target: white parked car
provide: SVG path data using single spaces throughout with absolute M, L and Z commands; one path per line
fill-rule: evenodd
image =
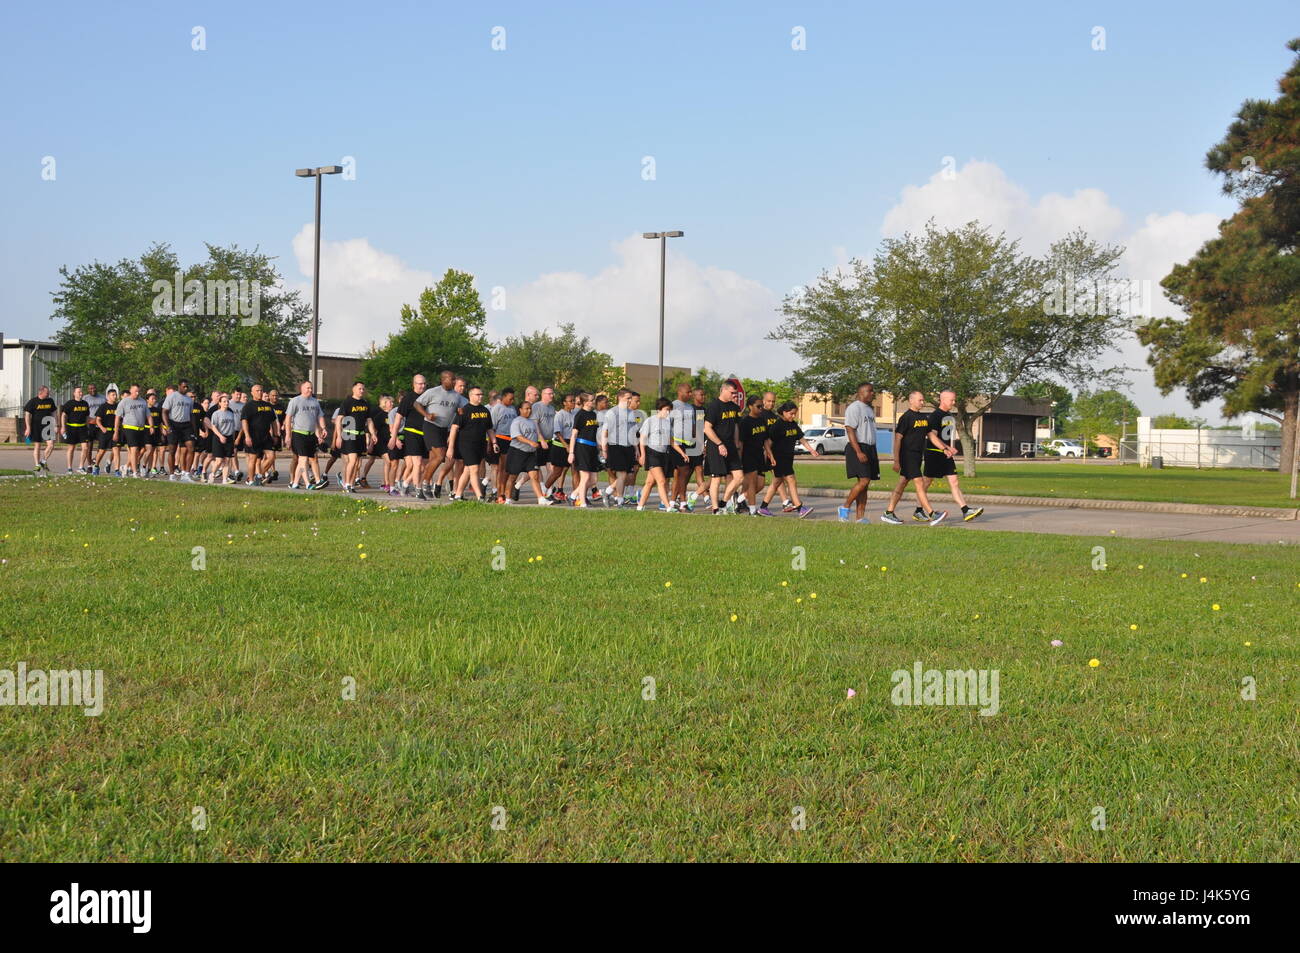
M 1052 450 L 1062 457 L 1084 457 L 1084 448 L 1081 442 L 1073 439 L 1055 439 L 1048 441 L 1042 445 L 1045 450 Z
M 821 454 L 844 453 L 848 444 L 846 429 L 842 427 L 821 428 L 816 427 L 804 429 L 805 440 Z M 801 443 L 796 445 L 794 453 L 801 454 L 806 453 Z

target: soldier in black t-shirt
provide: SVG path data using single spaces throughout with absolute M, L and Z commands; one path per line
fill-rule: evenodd
M 931 508 L 922 478 L 922 463 L 931 432 L 930 413 L 923 412 L 924 396 L 921 391 L 912 391 L 908 397 L 909 408 L 898 419 L 895 426 L 895 440 L 893 469 L 900 474 L 901 479 L 893 490 L 886 512 L 882 515 L 882 522 L 897 525 L 903 522 L 893 512 L 901 499 L 909 482 L 914 481 L 917 497 L 921 507 L 922 521 L 934 526 L 946 517 L 946 512 L 936 512 Z
M 342 402 L 334 424 L 334 444 L 345 458 L 344 473 L 342 479 L 342 487 L 345 492 L 352 493 L 357 489 L 355 485 L 359 478 L 360 456 L 368 452 L 378 438 L 372 415 L 372 405 L 365 395 L 365 385 L 358 381 L 353 384 L 351 396 Z
M 757 496 L 762 487 L 763 479 L 762 473 L 769 467 L 771 459 L 770 438 L 769 432 L 770 422 L 763 409 L 761 395 L 753 394 L 747 398 L 746 414 L 738 422 L 739 437 L 742 449 L 741 458 L 743 474 L 744 510 L 757 515 Z
M 802 429 L 796 421 L 797 405 L 788 400 L 777 409 L 777 420 L 769 429 L 773 460 L 774 481 L 767 489 L 758 512 L 759 516 L 771 516 L 769 505 L 777 491 L 781 490 L 789 502 L 783 505 L 783 512 L 797 512 L 800 519 L 813 513 L 813 508 L 802 505 L 798 493 L 794 467 L 794 452 L 796 444 L 801 442 L 812 458 L 817 458 L 821 455 L 805 438 Z
M 573 424 L 569 439 L 568 460 L 578 477 L 573 495 L 574 507 L 579 508 L 588 508 L 587 489 L 596 485 L 600 466 L 598 444 L 600 428 L 600 419 L 596 410 L 596 397 L 588 392 L 582 392 L 576 397 L 578 410 L 574 413 Z
M 24 417 L 27 438 L 32 443 L 33 451 L 34 470 L 37 474 L 48 470 L 47 458 L 52 452 L 57 433 L 57 409 L 48 386 L 39 387 L 37 396 L 30 399 L 24 407 Z
M 116 427 L 117 391 L 111 387 L 106 393 L 106 400 L 95 413 L 94 419 L 98 432 L 98 450 L 92 469 L 92 475 L 99 475 L 106 454 L 110 454 L 110 468 L 104 470 L 106 475 L 111 475 L 120 469 L 120 444 L 115 440 L 114 433 Z
M 455 485 L 455 491 L 450 498 L 454 500 L 463 499 L 466 485 L 471 486 L 478 501 L 484 501 L 482 481 L 482 465 L 488 453 L 488 437 L 492 427 L 491 411 L 482 404 L 483 393 L 481 387 L 471 387 L 468 392 L 468 402 L 457 410 L 448 435 L 448 445 L 454 448 L 464 467 Z
M 73 473 L 74 456 L 77 446 L 81 447 L 81 464 L 78 472 L 86 473 L 90 462 L 91 440 L 90 405 L 84 398 L 82 388 L 78 386 L 74 388 L 72 399 L 64 403 L 60 410 L 61 425 L 60 429 L 67 447 L 67 471 Z
M 983 513 L 983 507 L 972 507 L 967 504 L 959 484 L 955 463 L 957 437 L 955 412 L 957 399 L 954 391 L 946 390 L 940 394 L 938 407 L 929 416 L 928 444 L 924 455 L 922 483 L 927 491 L 935 478 L 946 478 L 954 501 L 961 507 L 963 521 L 971 521 Z
M 720 387 L 719 396 L 706 406 L 703 432 L 706 443 L 704 474 L 710 478 L 711 511 L 715 516 L 722 512 L 718 503 L 726 501 L 726 513 L 735 513 L 735 504 L 730 500 L 743 484 L 743 467 L 737 426 L 742 412 L 735 402 L 736 392 L 731 383 L 727 382 Z M 725 490 L 720 494 L 721 479 L 725 476 L 729 478 Z

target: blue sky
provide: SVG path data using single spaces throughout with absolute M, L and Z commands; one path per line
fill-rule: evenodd
M 322 308 L 325 348 L 357 351 L 397 324 L 395 306 L 452 265 L 475 273 L 481 290 L 504 289 L 488 323 L 496 336 L 573 320 L 617 360 L 653 360 L 657 256 L 651 243 L 631 240 L 642 230 L 681 227 L 669 261 L 669 362 L 777 376 L 794 368 L 791 352 L 764 339 L 781 294 L 850 256 L 870 254 L 885 233 L 938 217 L 976 214 L 1034 246 L 1076 224 L 1134 248 L 1131 275 L 1156 282 L 1233 209 L 1201 162 L 1245 97 L 1272 97 L 1291 56 L 1283 44 L 1299 31 L 1293 3 L 1259 2 L 1243 17 L 1204 2 L 971 5 L 786 3 L 522 4 L 284 3 L 7 4 L 1 20 L 3 243 L 0 256 L 0 327 L 7 336 L 50 336 L 49 301 L 60 265 L 133 257 L 154 241 L 169 241 L 185 261 L 201 257 L 203 243 L 258 245 L 276 256 L 289 284 L 308 286 L 312 187 L 291 170 L 355 158 L 356 180 L 326 180 Z M 1143 367 L 1132 388 L 1144 411 L 1190 410 L 1178 396 L 1158 398 Z M 954 157 L 960 183 L 936 184 L 945 155 Z M 806 29 L 807 50 L 791 50 L 792 28 Z M 490 48 L 494 26 L 505 27 L 505 51 Z M 40 178 L 45 156 L 57 162 L 54 182 Z M 206 32 L 206 50 L 190 48 L 196 25 Z M 1105 28 L 1105 50 L 1092 49 L 1095 26 Z M 655 179 L 643 179 L 644 156 L 654 157 Z

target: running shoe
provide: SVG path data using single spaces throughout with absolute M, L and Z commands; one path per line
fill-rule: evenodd
M 944 520 L 947 516 L 947 511 L 933 511 L 929 520 L 928 521 L 928 525 L 935 526 Z
M 855 521 L 858 524 L 870 524 L 870 519 L 865 516 Z
M 969 507 L 963 509 L 963 521 L 970 521 L 979 517 L 984 511 L 984 507 Z
M 928 523 L 930 519 L 919 506 L 914 511 L 912 518 L 915 522 Z
M 798 518 L 802 519 L 808 516 L 814 512 L 814 508 L 805 505 L 798 508 Z
M 669 507 L 664 505 L 665 504 L 660 503 L 657 508 L 659 512 L 673 512 Z
M 441 483 L 438 483 L 433 486 L 433 499 L 440 499 L 442 495 L 443 491 L 443 487 Z
M 317 490 L 322 489 L 328 486 L 328 479 L 322 477 L 310 485 L 310 489 Z
M 794 511 L 799 508 L 792 503 L 787 503 L 783 504 L 782 511 L 785 513 L 795 512 Z
M 839 521 L 846 523 L 850 521 L 850 508 L 843 506 L 839 506 L 837 512 Z
M 770 517 L 774 515 L 766 505 L 762 505 L 754 512 L 759 516 Z
M 537 500 L 537 505 L 542 506 L 549 506 L 554 505 L 554 501 L 546 497 L 542 497 Z
M 290 482 L 287 487 L 292 490 L 298 490 L 300 485 L 295 482 Z
M 427 501 L 428 497 L 425 492 L 425 491 L 422 485 L 417 492 L 416 499 L 423 501 Z
M 904 522 L 891 511 L 888 511 L 881 515 L 881 522 L 893 525 L 902 525 Z
M 513 502 L 518 502 L 520 497 L 520 489 L 518 485 L 517 485 L 512 488 L 510 495 L 510 500 Z

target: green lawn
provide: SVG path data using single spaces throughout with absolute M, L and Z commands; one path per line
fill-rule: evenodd
M 1134 465 L 1104 465 L 1077 463 L 980 463 L 975 478 L 961 478 L 962 488 L 977 494 L 1080 499 L 1104 499 L 1285 507 L 1300 507 L 1300 500 L 1289 499 L 1290 479 L 1287 473 L 1229 469 L 1144 469 Z M 842 458 L 835 456 L 830 464 L 806 463 L 795 465 L 800 484 L 812 487 L 848 488 Z M 892 470 L 892 459 L 881 462 L 883 485 L 892 486 L 898 477 Z
M 71 478 L 0 483 L 1 668 L 103 668 L 107 707 L 97 719 L 72 709 L 0 707 L 0 858 L 15 860 L 767 859 L 774 860 L 1300 861 L 1300 718 L 1296 689 L 1300 568 L 1293 549 L 1101 539 L 614 512 L 463 506 L 399 512 L 344 498 Z M 1000 712 L 983 718 L 971 708 L 893 706 L 891 672 L 923 666 L 999 671 Z M 1257 679 L 1257 700 L 1240 698 L 1243 676 Z M 1093 570 L 1094 545 L 1105 546 L 1106 571 Z M 206 570 L 192 570 L 194 546 L 206 548 Z M 806 549 L 807 569 L 791 568 L 794 546 Z M 193 808 L 205 809 L 208 828 L 192 830 Z M 356 679 L 356 700 L 341 698 L 344 678 Z M 806 830 L 791 829 L 794 808 L 805 809 Z M 1106 830 L 1092 829 L 1095 807 L 1106 809 Z M 656 700 L 642 698 L 645 677 L 656 679 Z M 490 827 L 496 806 L 505 808 L 505 830 Z M 490 565 L 499 544 L 507 568 Z

